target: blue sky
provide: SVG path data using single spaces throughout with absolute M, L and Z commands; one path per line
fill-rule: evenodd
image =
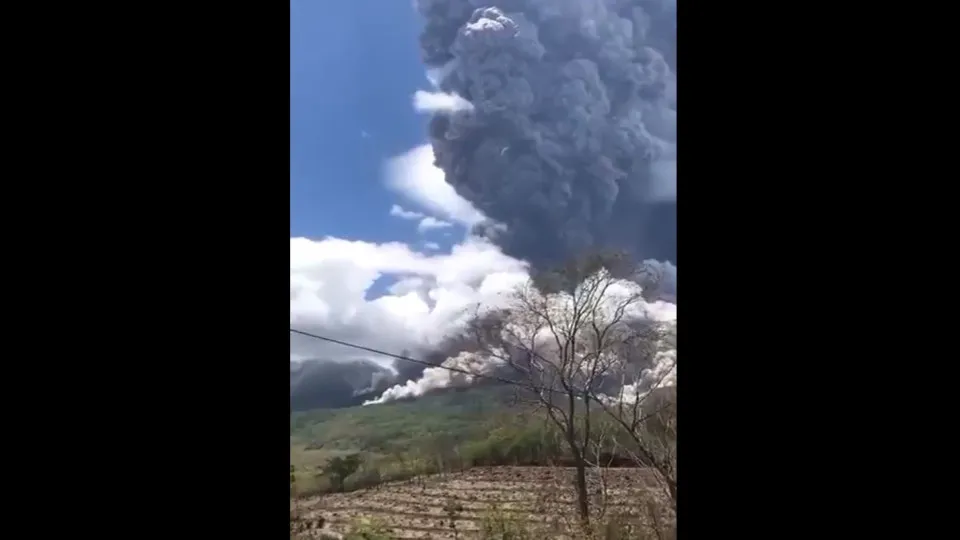
M 437 348 L 450 333 L 462 328 L 463 316 L 477 305 L 493 305 L 529 278 L 525 264 L 503 254 L 495 245 L 465 232 L 484 218 L 481 213 L 445 183 L 442 172 L 432 166 L 433 152 L 427 144 L 427 115 L 415 111 L 415 102 L 422 109 L 443 114 L 473 106 L 461 98 L 437 93 L 428 80 L 419 56 L 420 19 L 409 0 L 291 0 L 290 257 L 290 327 L 397 353 L 407 351 L 412 354 Z M 362 359 L 392 365 L 389 359 L 291 334 L 290 361 L 306 359 L 349 360 Z M 413 383 L 392 389 L 392 397 L 419 395 L 427 386 Z M 443 384 L 448 371 L 436 370 L 424 384 Z M 463 358 L 457 362 L 476 362 L 479 358 Z
M 390 205 L 404 202 L 384 187 L 383 169 L 387 159 L 425 143 L 426 117 L 415 112 L 410 102 L 415 91 L 429 86 L 419 59 L 418 40 L 420 21 L 409 0 L 353 0 L 340 2 L 317 0 L 291 0 L 291 78 L 290 187 L 291 237 L 319 237 L 330 236 L 371 241 L 416 241 L 416 222 L 403 221 L 389 215 Z
M 291 0 L 290 238 L 342 238 L 379 243 L 399 241 L 416 249 L 442 253 L 464 238 L 464 226 L 479 222 L 477 210 L 457 196 L 432 165 L 432 153 L 426 146 L 427 116 L 414 110 L 415 94 L 419 108 L 445 114 L 474 106 L 461 97 L 440 94 L 429 82 L 420 59 L 419 39 L 422 23 L 410 0 Z M 403 170 L 395 171 L 391 190 L 384 174 L 390 159 L 403 155 L 411 156 Z M 425 215 L 390 210 L 396 204 Z
M 290 183 L 291 327 L 391 351 L 415 351 L 440 343 L 470 306 L 486 301 L 526 278 L 524 266 L 487 242 L 466 234 L 467 227 L 483 219 L 480 213 L 445 183 L 442 171 L 433 166 L 433 153 L 427 142 L 427 116 L 414 108 L 432 111 L 454 111 L 465 103 L 434 91 L 419 57 L 420 20 L 409 0 L 291 0 L 291 84 Z M 349 360 L 359 358 L 391 364 L 382 358 L 291 334 L 291 360 L 310 358 Z

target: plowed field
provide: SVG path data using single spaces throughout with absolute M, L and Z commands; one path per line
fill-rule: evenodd
M 376 488 L 349 493 L 318 496 L 298 501 L 290 510 L 298 516 L 293 525 L 303 536 L 319 537 L 322 532 L 345 533 L 363 521 L 379 527 L 382 532 L 393 538 L 481 538 L 482 527 L 501 522 L 538 532 L 541 538 L 576 538 L 570 532 L 576 521 L 573 469 L 529 467 L 474 468 L 466 472 L 440 475 L 382 485 Z M 646 537 L 644 530 L 668 519 L 661 511 L 663 499 L 653 475 L 645 469 L 623 468 L 605 470 L 603 482 L 595 472 L 589 478 L 590 492 L 595 508 L 605 507 L 607 516 L 616 516 L 635 530 L 638 538 Z

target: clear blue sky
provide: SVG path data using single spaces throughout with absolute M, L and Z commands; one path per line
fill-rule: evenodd
M 418 38 L 421 23 L 409 0 L 291 0 L 291 79 L 290 188 L 291 236 L 323 237 L 330 236 L 371 241 L 412 241 L 418 236 L 412 226 L 387 215 L 391 204 L 403 202 L 383 187 L 381 170 L 386 159 L 426 142 L 426 119 L 415 113 L 411 105 L 412 93 L 428 86 L 419 57 Z

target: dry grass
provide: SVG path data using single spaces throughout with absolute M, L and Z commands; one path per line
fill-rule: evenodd
M 377 488 L 347 493 L 311 497 L 292 502 L 292 514 L 298 514 L 296 528 L 302 536 L 317 538 L 329 533 L 347 534 L 361 522 L 373 524 L 388 538 L 532 538 L 585 538 L 578 530 L 573 502 L 573 470 L 539 467 L 473 468 L 463 473 L 444 474 L 381 485 Z M 609 469 L 605 472 L 606 498 L 598 478 L 591 478 L 591 489 L 596 497 L 594 508 L 604 513 L 595 520 L 609 528 L 615 522 L 617 530 L 598 533 L 598 538 L 664 538 L 662 531 L 670 528 L 670 520 L 662 510 L 651 512 L 650 508 L 664 508 L 661 492 L 650 472 L 643 469 Z

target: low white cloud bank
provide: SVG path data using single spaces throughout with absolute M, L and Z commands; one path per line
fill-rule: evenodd
M 478 376 L 493 375 L 500 367 L 506 354 L 501 351 L 492 356 L 471 352 L 461 352 L 443 361 L 441 367 L 427 368 L 419 379 L 406 381 L 387 389 L 378 398 L 366 401 L 365 405 L 378 404 L 398 399 L 418 397 L 442 388 L 469 386 Z M 608 284 L 602 297 L 598 297 L 594 313 L 600 320 L 611 321 L 618 317 L 617 313 L 623 313 L 623 320 L 653 320 L 669 325 L 676 320 L 676 304 L 661 300 L 647 301 L 642 299 L 642 287 L 633 281 L 615 280 L 603 282 Z M 628 378 L 621 380 L 620 399 L 639 399 L 654 388 L 676 384 L 676 346 L 660 344 L 667 347 L 652 358 L 652 365 L 639 371 L 625 366 L 617 371 L 618 375 L 610 375 L 615 379 L 621 375 Z M 526 316 L 508 319 L 508 331 L 502 337 L 522 349 L 533 342 L 549 359 L 554 353 L 556 338 L 549 327 L 533 322 Z M 535 305 L 543 305 L 553 321 L 563 326 L 571 323 L 564 318 L 574 312 L 574 296 L 562 293 L 543 298 L 535 289 L 525 289 L 524 298 L 534 299 Z M 481 313 L 498 307 L 517 308 L 519 313 L 526 313 L 523 301 L 511 294 L 498 296 L 497 302 L 481 306 Z M 504 292 L 516 292 L 518 284 L 526 282 L 526 277 L 508 282 L 498 282 L 492 289 Z M 578 297 L 585 297 L 582 290 Z
M 486 217 L 468 201 L 457 194 L 454 188 L 445 181 L 444 172 L 434 165 L 434 154 L 431 146 L 426 143 L 388 161 L 385 170 L 385 179 L 387 187 L 415 204 L 445 220 L 469 227 L 485 221 Z
M 434 348 L 465 325 L 477 304 L 492 306 L 507 301 L 507 294 L 528 279 L 526 264 L 505 255 L 488 241 L 469 235 L 445 254 L 435 242 L 424 242 L 422 252 L 401 242 L 375 243 L 328 237 L 323 239 L 291 238 L 290 311 L 291 328 L 394 353 L 408 352 L 412 356 Z M 394 204 L 389 215 L 416 222 L 419 232 L 450 228 L 455 224 L 469 229 L 487 218 L 444 181 L 444 173 L 435 166 L 431 145 L 423 145 L 387 161 L 385 184 L 418 208 L 413 210 Z M 392 366 L 392 359 L 291 333 L 291 360 L 316 358 L 340 361 L 370 360 L 385 366 Z M 437 368 L 427 368 L 420 379 L 390 388 L 376 402 L 419 395 L 436 388 L 469 383 L 468 376 Z M 492 360 L 462 353 L 449 359 L 443 364 L 460 367 L 474 373 L 485 373 L 496 367 Z M 676 303 L 643 302 L 644 315 L 662 320 L 676 319 Z M 387 288 L 375 285 L 386 277 L 393 281 Z M 673 267 L 652 272 L 659 276 Z
M 393 353 L 407 352 L 414 357 L 437 346 L 464 327 L 477 304 L 489 307 L 510 306 L 511 293 L 528 280 L 526 264 L 505 255 L 485 240 L 469 236 L 448 253 L 421 253 L 402 243 L 374 243 L 333 238 L 318 239 L 291 238 L 290 323 L 292 328 Z M 386 367 L 392 367 L 393 359 L 291 333 L 291 360 L 318 358 L 339 361 L 370 360 Z M 370 403 L 380 403 L 400 398 L 420 396 L 434 389 L 471 384 L 473 377 L 441 368 L 427 368 L 420 378 L 392 387 Z M 651 318 L 664 321 L 676 320 L 676 303 L 639 301 L 628 310 L 627 318 Z M 479 374 L 489 374 L 497 368 L 496 360 L 469 353 L 461 353 L 444 361 L 443 365 Z M 643 394 L 653 386 L 675 383 L 675 373 L 661 379 L 661 370 L 674 368 L 666 362 L 658 362 L 637 381 L 635 387 L 625 388 L 626 393 Z M 636 283 L 620 282 L 608 290 L 611 299 L 635 293 Z M 368 298 L 368 293 L 377 281 L 386 276 L 395 280 L 380 297 Z
M 291 238 L 290 323 L 292 328 L 395 353 L 407 350 L 414 353 L 436 345 L 465 322 L 470 313 L 468 308 L 478 303 L 497 302 L 501 294 L 527 279 L 525 264 L 502 254 L 495 246 L 471 236 L 448 253 L 420 253 L 401 243 L 373 243 L 332 238 L 319 239 Z M 391 359 L 302 336 L 291 334 L 291 359 L 320 358 L 345 361 L 367 359 L 386 365 L 393 364 Z M 367 299 L 368 290 L 384 275 L 397 279 L 383 295 L 373 299 Z
M 413 103 L 414 107 L 418 112 L 441 113 L 452 113 L 473 110 L 474 106 L 467 100 L 456 94 L 440 92 L 433 92 L 418 90 L 413 97 Z

